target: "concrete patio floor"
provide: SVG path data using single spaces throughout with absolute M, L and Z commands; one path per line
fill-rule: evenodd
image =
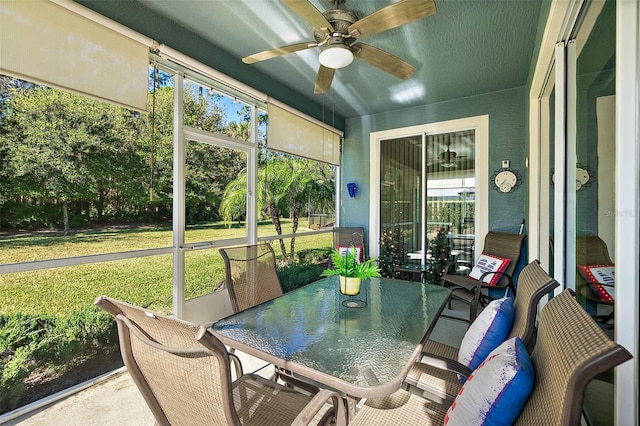
M 129 425 L 154 425 L 155 421 L 150 411 L 127 371 L 123 370 L 99 383 L 40 409 L 17 418 L 6 423 L 8 425 L 39 425 L 43 426 L 66 425 L 70 426 Z
M 117 372 L 89 387 L 53 403 L 4 423 L 5 425 L 39 426 L 142 426 L 155 424 L 155 419 L 126 369 L 122 368 Z M 245 372 L 255 371 L 266 363 L 260 360 L 240 352 L 235 352 L 240 358 Z M 266 368 L 257 373 L 267 377 L 274 372 L 272 368 Z

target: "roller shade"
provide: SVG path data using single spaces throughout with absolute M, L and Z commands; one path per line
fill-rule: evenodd
M 140 111 L 146 111 L 149 59 L 149 47 L 119 33 L 47 0 L 0 0 L 0 73 L 33 82 L 78 93 Z
M 268 148 L 290 154 L 336 165 L 340 165 L 340 143 L 341 135 L 336 131 L 313 122 L 269 102 L 267 106 L 268 116 L 268 130 L 267 134 Z

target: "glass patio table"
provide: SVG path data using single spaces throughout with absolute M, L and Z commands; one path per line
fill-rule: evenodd
M 349 401 L 349 411 L 353 413 L 357 399 L 379 397 L 391 394 L 400 387 L 411 366 L 417 359 L 450 295 L 450 290 L 440 286 L 382 278 L 367 279 L 362 282 L 361 293 L 354 298 L 366 301 L 366 307 L 347 307 L 350 297 L 340 294 L 338 278 L 329 277 L 287 293 L 277 298 L 219 320 L 211 326 L 211 332 L 226 345 L 281 367 L 292 372 L 344 393 Z

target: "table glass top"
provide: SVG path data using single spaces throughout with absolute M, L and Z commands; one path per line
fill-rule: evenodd
M 342 302 L 350 298 L 339 293 L 338 277 L 330 277 L 285 294 L 276 299 L 238 313 L 219 321 L 213 325 L 214 334 L 231 339 L 283 360 L 296 363 L 357 386 L 373 386 L 397 379 L 427 334 L 431 330 L 449 295 L 449 290 L 442 287 L 406 281 L 375 278 L 363 281 L 360 294 L 353 298 L 367 301 L 367 306 L 360 308 L 345 307 Z

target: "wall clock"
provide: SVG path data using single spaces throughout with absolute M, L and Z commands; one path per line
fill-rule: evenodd
M 576 170 L 576 190 L 579 190 L 585 185 L 589 182 L 590 177 L 589 173 L 586 169 L 581 167 L 577 167 Z
M 502 193 L 508 193 L 512 191 L 520 185 L 521 179 L 519 175 L 516 171 L 509 168 L 504 168 L 494 173 L 494 174 L 492 183 L 495 189 Z
M 592 181 L 593 183 L 595 173 L 587 167 L 582 165 L 578 164 L 575 171 L 576 187 L 576 191 L 580 190 L 586 186 L 591 186 Z M 555 171 L 551 177 L 552 184 L 555 184 Z

